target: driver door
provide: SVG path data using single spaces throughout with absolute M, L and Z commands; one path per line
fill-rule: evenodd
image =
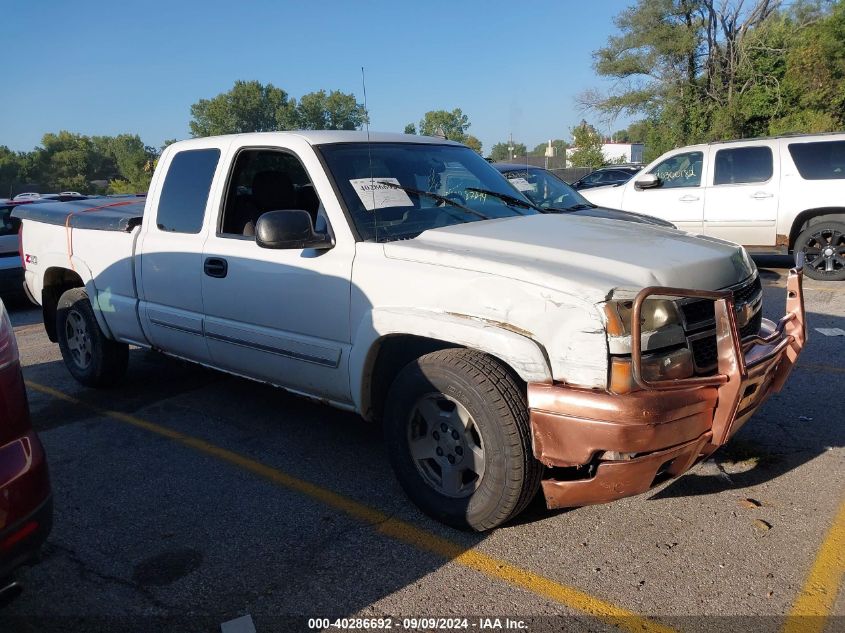
M 274 148 L 244 148 L 238 151 L 229 179 L 220 221 L 206 242 L 203 256 L 206 267 L 201 281 L 206 315 L 205 327 L 209 350 L 215 365 L 229 371 L 344 404 L 351 401 L 348 374 L 350 289 L 354 242 L 339 238 L 332 249 L 271 249 L 259 247 L 254 238 L 254 226 L 261 214 L 273 210 L 301 209 L 309 212 L 316 227 L 332 234 L 319 195 L 331 196 L 331 191 L 317 191 L 301 159 L 291 151 Z
M 626 184 L 622 209 L 646 214 L 673 222 L 679 229 L 701 234 L 703 227 L 705 198 L 704 175 L 707 154 L 710 148 L 704 148 L 672 154 L 655 165 L 645 173 L 656 174 L 662 183 L 656 188 L 641 189 L 636 186 L 636 176 Z

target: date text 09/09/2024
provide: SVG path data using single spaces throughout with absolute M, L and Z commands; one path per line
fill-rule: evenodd
M 309 618 L 307 627 L 314 630 L 335 629 L 348 631 L 369 630 L 389 630 L 393 629 L 408 630 L 430 629 L 443 630 L 467 630 L 471 629 L 486 630 L 527 630 L 527 625 L 523 620 L 507 618 L 490 617 L 468 618 L 407 618 L 397 619 L 387 617 L 383 618 Z

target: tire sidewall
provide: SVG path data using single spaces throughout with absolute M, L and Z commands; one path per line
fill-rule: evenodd
M 487 403 L 485 394 L 463 373 L 447 366 L 426 364 L 424 371 L 419 361 L 414 361 L 401 371 L 392 385 L 385 409 L 384 426 L 389 458 L 404 491 L 424 512 L 445 523 L 464 529 L 474 529 L 489 522 L 491 516 L 501 512 L 501 505 L 507 478 L 523 465 L 517 460 L 513 460 L 506 450 L 505 432 L 512 421 L 504 419 Z M 442 393 L 460 402 L 472 417 L 481 436 L 485 454 L 485 472 L 479 487 L 469 497 L 453 498 L 440 494 L 427 483 L 419 472 L 411 456 L 408 441 L 408 427 L 411 409 L 420 397 L 434 392 Z
M 831 228 L 845 233 L 845 224 L 838 222 L 819 222 L 808 227 L 801 232 L 797 238 L 794 250 L 796 251 L 803 252 L 805 246 L 811 236 L 816 233 L 827 228 Z M 845 268 L 833 273 L 826 273 L 823 271 L 819 271 L 814 268 L 810 267 L 805 257 L 804 274 L 812 279 L 820 281 L 841 281 L 845 280 Z
M 83 288 L 74 288 L 63 293 L 58 303 L 56 316 L 57 338 L 64 361 L 69 371 L 77 381 L 87 386 L 98 386 L 101 382 L 99 378 L 104 374 L 105 354 L 105 348 L 108 342 L 99 327 L 87 294 Z M 68 346 L 66 336 L 66 324 L 68 316 L 71 311 L 77 312 L 83 320 L 89 333 L 92 345 L 92 356 L 91 363 L 83 370 L 74 360 Z

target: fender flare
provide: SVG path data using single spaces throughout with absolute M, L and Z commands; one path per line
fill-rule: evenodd
M 69 260 L 66 253 L 51 253 L 40 258 L 39 264 L 44 263 L 44 265 L 40 265 L 37 273 L 38 283 L 34 284 L 36 288 L 40 287 L 43 292 L 44 284 L 44 276 L 49 269 L 61 269 L 71 271 L 80 277 L 91 302 L 94 314 L 99 326 L 108 339 L 114 338 L 100 308 L 98 294 L 93 274 L 85 262 L 74 255 Z
M 353 341 L 349 358 L 350 390 L 356 409 L 360 412 L 367 411 L 369 406 L 369 374 L 375 361 L 380 340 L 390 336 L 403 335 L 423 337 L 488 353 L 510 366 L 526 382 L 552 383 L 550 364 L 545 348 L 530 337 L 530 333 L 513 328 L 509 328 L 508 324 L 467 315 L 415 308 L 378 308 L 366 313 L 361 320 Z

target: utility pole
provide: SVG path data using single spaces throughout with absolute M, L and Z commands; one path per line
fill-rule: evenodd
M 509 159 L 512 161 L 514 158 L 514 149 L 515 149 L 512 136 L 512 132 L 509 135 L 509 143 L 508 147 L 509 153 Z

